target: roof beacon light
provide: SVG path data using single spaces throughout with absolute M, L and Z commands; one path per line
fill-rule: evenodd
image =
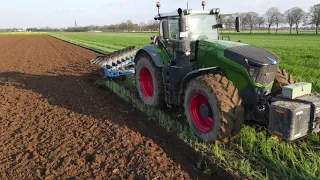
M 158 8 L 158 14 L 160 17 L 160 12 L 159 11 L 161 4 L 159 1 L 156 3 L 156 7 Z
M 206 1 L 202 1 L 203 11 L 205 6 L 206 5 Z
M 156 7 L 160 8 L 161 4 L 159 1 L 156 3 Z

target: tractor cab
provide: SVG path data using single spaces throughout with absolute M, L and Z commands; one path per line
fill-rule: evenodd
M 188 33 L 184 34 L 190 42 L 198 40 L 208 40 L 206 39 L 217 40 L 218 38 L 218 27 L 222 25 L 218 25 L 218 18 L 219 20 L 218 14 L 214 14 L 212 9 L 212 12 L 206 11 L 193 11 L 189 9 L 184 11 L 186 22 L 186 28 L 187 32 Z M 170 40 L 175 40 L 179 39 L 179 15 L 175 10 L 174 12 L 165 14 L 161 14 L 154 19 L 160 20 L 160 38 Z M 215 12 L 219 12 L 219 9 L 216 9 Z
M 157 3 L 158 11 L 158 15 L 156 15 L 154 19 L 160 21 L 159 39 L 167 51 L 167 52 L 171 59 L 174 59 L 174 46 L 175 42 L 181 38 L 186 39 L 190 44 L 191 52 L 191 60 L 195 60 L 195 57 L 199 41 L 219 41 L 219 28 L 223 28 L 223 26 L 220 22 L 221 16 L 230 16 L 230 14 L 220 14 L 220 8 L 214 8 L 209 11 L 205 11 L 204 7 L 206 3 L 202 1 L 203 11 L 196 11 L 192 9 L 186 9 L 182 11 L 183 17 L 183 23 L 181 23 L 181 28 L 185 29 L 184 33 L 179 31 L 179 22 L 180 16 L 178 12 L 179 11 L 175 11 L 167 13 L 159 13 L 160 3 Z M 237 32 L 241 31 L 239 26 L 240 22 L 238 17 L 235 20 L 235 27 Z
M 219 9 L 212 10 L 211 12 L 207 11 L 194 11 L 191 9 L 187 9 L 183 11 L 185 16 L 186 32 L 181 34 L 179 31 L 179 16 L 177 11 L 171 12 L 172 13 L 160 14 L 154 18 L 157 20 L 160 20 L 160 28 L 159 37 L 165 45 L 169 55 L 172 57 L 174 53 L 173 45 L 175 41 L 179 40 L 179 36 L 183 36 L 190 42 L 191 52 L 195 52 L 195 42 L 202 40 L 218 40 L 219 38 L 218 28 L 222 25 L 218 25 L 219 15 L 218 16 Z

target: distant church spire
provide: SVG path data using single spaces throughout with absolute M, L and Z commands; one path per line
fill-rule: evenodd
M 74 27 L 77 27 L 77 22 L 75 21 Z

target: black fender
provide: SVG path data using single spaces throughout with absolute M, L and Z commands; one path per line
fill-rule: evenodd
M 179 98 L 179 104 L 182 105 L 184 96 L 184 92 L 187 85 L 190 80 L 199 76 L 206 74 L 211 74 L 209 73 L 215 74 L 219 74 L 223 75 L 223 74 L 222 70 L 218 67 L 208 67 L 210 68 L 205 68 L 197 69 L 195 70 L 190 72 L 185 76 L 180 85 Z
M 155 49 L 152 45 L 146 45 L 142 47 L 137 51 L 137 52 L 135 57 L 138 57 L 140 53 L 145 53 L 149 54 L 149 55 L 152 59 L 154 63 L 157 67 L 162 67 L 160 68 L 164 67 L 164 65 L 162 59 L 160 55 Z M 135 58 L 134 62 L 137 63 Z

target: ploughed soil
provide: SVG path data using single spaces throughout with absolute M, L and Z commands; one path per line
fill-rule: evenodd
M 203 174 L 203 168 L 196 165 L 203 158 L 173 134 L 167 132 L 154 122 L 150 122 L 149 118 L 130 104 L 120 99 L 111 91 L 94 87 L 93 82 L 101 76 L 99 68 L 88 61 L 99 54 L 45 35 L 37 36 L 0 36 L 0 179 L 156 179 L 192 179 L 225 178 L 230 177 L 222 170 L 215 167 L 210 177 Z

